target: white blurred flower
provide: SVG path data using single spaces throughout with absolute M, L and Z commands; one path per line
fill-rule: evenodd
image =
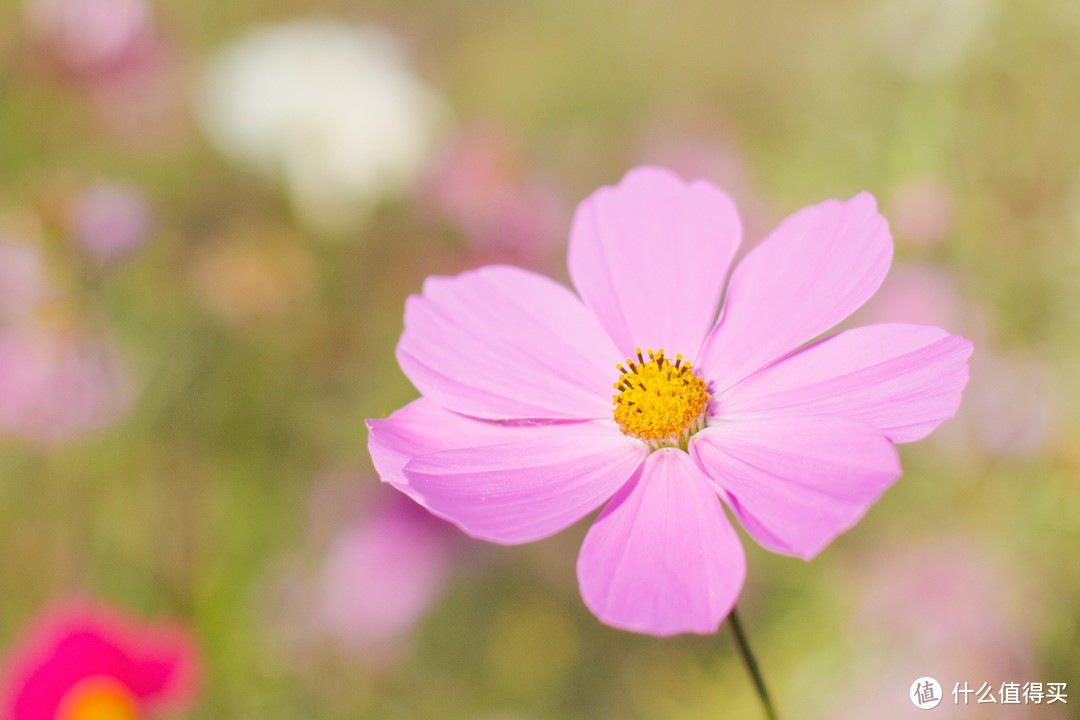
M 928 77 L 943 74 L 957 66 L 977 44 L 999 14 L 997 0 L 879 0 L 870 6 L 867 18 L 867 39 L 897 70 L 911 76 Z
M 296 21 L 260 28 L 219 53 L 207 66 L 198 91 L 196 111 L 211 141 L 234 162 L 282 182 L 300 219 L 317 230 L 339 233 L 359 221 L 367 210 L 381 199 L 401 192 L 415 179 L 429 153 L 445 112 L 441 99 L 406 67 L 399 47 L 391 36 L 379 29 L 315 20 Z

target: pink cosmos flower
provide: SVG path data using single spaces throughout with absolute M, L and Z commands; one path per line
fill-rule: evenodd
M 187 633 L 171 626 L 142 625 L 104 610 L 85 607 L 68 607 L 56 611 L 39 620 L 26 637 L 11 653 L 0 681 L 0 720 L 134 720 L 153 716 L 156 712 L 182 710 L 193 702 L 198 668 L 196 652 Z
M 422 396 L 384 420 L 370 420 L 369 449 L 381 477 L 474 537 L 506 544 L 534 541 L 562 530 L 603 505 L 581 548 L 576 569 L 583 600 L 600 621 L 619 628 L 658 635 L 714 632 L 734 605 L 745 577 L 745 555 L 722 506 L 726 505 L 752 537 L 770 550 L 810 559 L 859 519 L 901 472 L 894 444 L 920 439 L 957 411 L 972 343 L 931 325 L 882 324 L 850 330 L 813 342 L 863 304 L 881 284 L 891 261 L 893 242 L 870 194 L 809 207 L 787 218 L 726 276 L 741 238 L 741 223 L 728 195 L 703 181 L 685 183 L 663 169 L 632 170 L 617 186 L 601 188 L 578 207 L 570 234 L 568 264 L 577 295 L 544 277 L 511 267 L 491 265 L 453 277 L 429 277 L 420 296 L 409 297 L 396 358 Z
M 664 166 L 682 177 L 691 177 L 703 179 L 723 188 L 738 205 L 743 231 L 743 253 L 760 240 L 775 226 L 778 217 L 771 202 L 761 194 L 745 159 L 739 151 L 739 141 L 725 117 L 698 111 L 686 116 L 659 116 L 651 120 L 635 155 L 640 164 Z

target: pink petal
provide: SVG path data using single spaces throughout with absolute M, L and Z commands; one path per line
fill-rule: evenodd
M 838 324 L 860 306 L 878 289 L 888 270 L 892 254 L 892 243 L 886 221 L 877 211 L 873 196 L 863 193 L 846 202 L 830 201 L 803 209 L 788 218 L 741 261 L 732 274 L 718 324 L 706 341 L 698 364 L 719 392 Z
M 644 443 L 622 435 L 610 420 L 531 426 L 528 437 L 500 445 L 449 450 L 415 458 L 403 470 L 412 489 L 432 512 L 452 522 L 472 537 L 505 544 L 523 543 L 547 537 L 571 525 L 601 505 L 633 474 L 648 452 Z
M 725 279 L 742 234 L 741 223 L 731 199 L 723 192 L 703 180 L 685 183 L 669 171 L 648 167 L 631 170 L 617 186 L 598 189 L 577 208 L 570 235 L 568 262 L 574 285 L 588 306 L 595 312 L 625 358 L 631 356 L 636 347 L 663 348 L 670 357 L 679 352 L 695 363 L 700 345 L 714 323 Z
M 861 421 L 883 432 L 892 442 L 908 442 L 921 439 L 956 412 L 969 376 L 967 360 L 973 349 L 970 341 L 929 325 L 881 324 L 841 332 L 778 362 L 746 379 L 714 403 L 711 413 L 718 415 L 753 413 L 837 416 Z
M 542 276 L 510 266 L 488 266 L 452 277 L 430 277 L 424 282 L 423 295 L 410 297 L 406 303 L 405 328 L 397 348 L 398 364 L 420 392 L 450 410 L 482 418 L 610 418 L 612 386 L 618 374 L 614 366 L 623 359 L 593 315 L 571 291 Z
M 692 437 L 690 451 L 711 478 L 728 494 L 729 504 L 748 532 L 766 549 L 811 559 L 839 534 L 854 525 L 901 472 L 895 447 L 877 431 L 866 425 L 850 420 L 826 416 L 751 417 L 718 422 Z
M 734 530 L 725 516 L 715 489 L 685 451 L 669 449 L 652 453 L 634 480 L 626 485 L 605 508 L 586 535 L 576 567 L 583 601 L 602 622 L 617 628 L 660 636 L 690 632 L 704 634 L 714 633 L 735 604 L 745 577 L 745 555 Z
M 423 501 L 404 474 L 404 467 L 416 457 L 452 449 L 482 447 L 501 444 L 532 437 L 536 423 L 513 423 L 478 420 L 445 410 L 432 400 L 421 397 L 395 412 L 389 418 L 368 420 L 369 436 L 368 447 L 375 468 L 383 482 L 390 483 L 423 505 Z

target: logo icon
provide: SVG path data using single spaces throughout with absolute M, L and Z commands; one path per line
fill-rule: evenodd
M 939 683 L 933 677 L 921 677 L 912 684 L 909 696 L 915 706 L 921 709 L 931 709 L 937 706 L 941 702 L 942 696 L 942 689 Z

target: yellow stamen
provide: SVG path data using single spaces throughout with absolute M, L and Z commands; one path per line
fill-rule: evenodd
M 639 438 L 655 449 L 662 447 L 680 447 L 685 449 L 690 435 L 704 427 L 705 411 L 709 397 L 705 382 L 693 373 L 691 365 L 678 354 L 674 363 L 664 357 L 663 348 L 654 354 L 652 349 L 647 350 L 648 360 L 638 347 L 635 351 L 638 362 L 626 359 L 629 370 L 620 363 L 617 367 L 621 375 L 613 387 L 619 392 L 613 396 L 614 419 L 624 434 Z
M 100 676 L 88 678 L 73 687 L 62 700 L 57 716 L 61 720 L 136 720 L 138 713 L 134 697 L 128 689 L 117 681 L 107 677 Z

